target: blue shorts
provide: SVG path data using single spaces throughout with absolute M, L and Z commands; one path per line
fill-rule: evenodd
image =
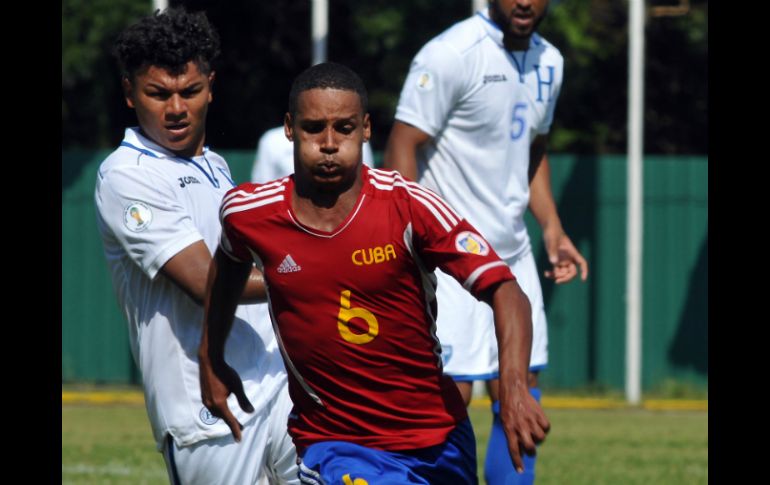
M 299 470 L 300 482 L 304 484 L 325 485 L 440 484 L 477 485 L 476 442 L 470 422 L 467 418 L 457 425 L 444 443 L 432 447 L 394 452 L 379 450 L 341 441 L 320 442 L 309 446 L 302 455 Z

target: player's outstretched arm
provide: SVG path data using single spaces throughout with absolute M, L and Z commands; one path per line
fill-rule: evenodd
M 545 248 L 549 258 L 552 268 L 545 271 L 545 277 L 554 279 L 557 284 L 565 283 L 573 279 L 577 274 L 579 269 L 582 282 L 588 278 L 588 265 L 586 260 L 576 248 L 563 229 L 552 194 L 550 178 L 550 166 L 546 151 L 546 136 L 540 135 L 533 141 L 530 151 L 530 200 L 529 207 L 542 229 Z
M 417 157 L 416 152 L 419 146 L 425 143 L 431 139 L 430 135 L 411 125 L 399 121 L 395 121 L 389 136 L 384 153 L 384 168 L 390 170 L 396 170 L 402 175 L 412 180 L 417 180 Z
M 253 412 L 253 407 L 245 394 L 240 376 L 226 362 L 224 356 L 225 343 L 233 322 L 238 299 L 249 277 L 252 265 L 236 262 L 223 253 L 221 249 L 217 249 L 209 269 L 204 310 L 203 332 L 198 354 L 199 360 L 202 401 L 212 414 L 224 420 L 231 430 L 236 441 L 240 441 L 242 426 L 233 415 L 228 406 L 227 399 L 230 393 L 234 393 L 241 408 L 247 412 Z
M 531 455 L 536 452 L 536 444 L 543 441 L 550 428 L 550 423 L 539 404 L 529 392 L 527 379 L 532 337 L 531 309 L 528 299 L 515 280 L 509 280 L 500 284 L 485 294 L 484 299 L 493 306 L 495 328 L 499 351 L 499 384 L 500 414 L 508 442 L 509 450 L 515 468 L 521 473 L 524 469 L 522 455 L 526 453 Z

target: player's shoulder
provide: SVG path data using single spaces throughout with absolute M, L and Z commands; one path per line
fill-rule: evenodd
M 133 181 L 141 182 L 156 178 L 158 176 L 155 164 L 151 160 L 155 155 L 150 152 L 144 152 L 128 146 L 121 145 L 107 156 L 100 164 L 97 172 L 98 180 L 102 183 L 107 182 L 111 184 L 129 184 Z
M 563 57 L 559 49 L 553 44 L 537 33 L 533 34 L 531 44 L 533 48 L 539 51 L 541 56 L 548 60 L 562 64 L 563 62 Z
M 121 145 L 111 152 L 101 163 L 99 167 L 100 172 L 104 171 L 105 172 L 117 169 L 138 166 L 142 166 L 146 155 L 137 150 Z
M 369 184 L 374 188 L 373 192 L 374 198 L 390 198 L 400 211 L 411 214 L 407 217 L 416 218 L 426 221 L 434 221 L 448 231 L 462 220 L 461 216 L 445 201 L 439 195 L 427 188 L 402 176 L 397 172 L 374 169 L 368 170 Z
M 289 183 L 289 176 L 264 183 L 245 182 L 229 190 L 223 198 L 219 215 L 223 219 L 232 214 L 248 213 L 259 217 L 263 217 L 270 213 L 274 213 L 282 208 L 285 200 L 290 196 Z
M 390 198 L 403 200 L 436 199 L 441 199 L 438 195 L 429 189 L 403 176 L 398 172 L 394 170 L 374 169 L 369 168 L 365 173 L 367 177 L 373 193 L 378 198 Z
M 203 157 L 211 164 L 214 164 L 223 166 L 228 167 L 228 165 L 224 157 L 218 153 L 214 151 L 209 149 L 208 147 L 204 147 Z
M 474 49 L 480 47 L 483 41 L 488 38 L 488 33 L 483 24 L 484 20 L 479 15 L 475 15 L 451 26 L 433 39 L 425 47 L 435 51 L 437 50 L 446 49 L 460 57 L 464 57 L 472 53 Z
M 402 176 L 399 172 L 392 170 L 379 169 L 364 167 L 363 175 L 368 181 L 372 195 L 376 198 L 393 198 L 402 199 L 409 196 L 408 185 L 411 181 Z

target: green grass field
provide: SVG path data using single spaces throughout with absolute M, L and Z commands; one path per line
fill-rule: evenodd
M 538 485 L 557 484 L 675 484 L 706 484 L 708 480 L 708 413 L 701 411 L 655 411 L 631 409 L 594 410 L 545 409 L 552 423 L 552 430 L 546 442 L 540 447 L 537 476 Z M 62 484 L 118 484 L 147 485 L 168 483 L 162 456 L 155 449 L 144 407 L 140 404 L 100 405 L 67 404 L 62 406 Z M 486 405 L 472 405 L 470 411 L 477 437 L 480 479 L 483 473 L 483 464 L 490 419 Z

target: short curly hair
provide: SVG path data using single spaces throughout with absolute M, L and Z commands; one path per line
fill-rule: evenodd
M 203 12 L 191 13 L 182 8 L 170 8 L 162 12 L 156 10 L 154 14 L 143 18 L 127 28 L 120 34 L 115 43 L 113 53 L 118 61 L 122 76 L 130 79 L 144 66 L 160 66 L 175 75 L 183 73 L 188 62 L 193 60 L 203 74 L 208 75 L 212 69 L 212 62 L 220 53 L 220 38 Z

